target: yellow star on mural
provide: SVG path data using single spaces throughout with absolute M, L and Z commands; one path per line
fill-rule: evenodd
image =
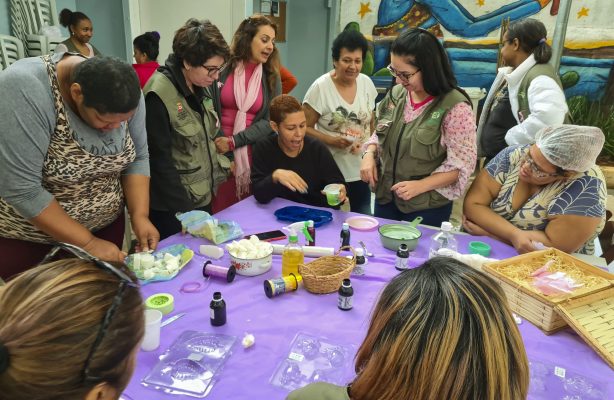
M 370 2 L 364 3 L 361 2 L 360 5 L 360 9 L 358 13 L 359 14 L 361 19 L 363 19 L 366 14 L 373 11 L 370 8 Z
M 477 0 L 476 4 L 481 7 L 485 5 L 485 0 Z
M 588 17 L 588 15 L 589 11 L 591 10 L 585 7 L 582 7 L 580 11 L 577 14 L 577 19 L 580 19 L 582 17 Z

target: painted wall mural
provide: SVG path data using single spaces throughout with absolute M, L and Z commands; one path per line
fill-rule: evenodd
M 429 30 L 442 39 L 451 59 L 455 73 L 461 86 L 489 88 L 496 74 L 496 66 L 499 43 L 501 20 L 508 18 L 512 21 L 528 17 L 540 19 L 549 31 L 547 40 L 551 44 L 560 1 L 555 0 L 445 0 L 341 0 L 340 29 L 358 29 L 372 42 L 373 50 L 362 71 L 369 75 L 385 77 L 390 75 L 385 68 L 389 61 L 389 47 L 394 37 L 409 27 L 419 27 Z M 614 99 L 614 28 L 611 23 L 611 16 L 614 12 L 614 0 L 573 0 L 560 71 L 567 97 L 580 96 L 596 101 L 605 97 Z

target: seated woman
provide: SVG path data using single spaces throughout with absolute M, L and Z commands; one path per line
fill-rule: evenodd
M 68 251 L 79 257 L 44 264 L 18 275 L 5 286 L 0 288 L 0 397 L 4 400 L 16 400 L 20 399 L 109 400 L 117 399 L 127 385 L 132 374 L 144 329 L 143 301 L 135 277 L 119 263 L 108 263 L 95 260 L 78 248 L 70 246 Z
M 528 362 L 520 334 L 508 307 L 504 292 L 498 284 L 487 275 L 451 258 L 435 257 L 418 267 L 399 274 L 384 289 L 375 308 L 366 337 L 357 353 L 355 368 L 357 376 L 346 388 L 326 383 L 314 383 L 289 394 L 288 400 L 316 399 L 333 400 L 453 399 L 458 400 L 491 399 L 504 400 L 526 399 L 529 382 Z
M 470 233 L 476 235 L 487 235 L 514 246 L 520 254 L 536 250 L 536 243 L 570 252 L 594 253 L 593 240 L 603 228 L 605 221 L 605 210 L 607 194 L 604 178 L 600 169 L 594 164 L 604 144 L 604 136 L 599 128 L 586 126 L 560 125 L 543 129 L 537 133 L 535 145 L 513 146 L 505 149 L 496 156 L 478 176 L 467 193 L 464 204 L 464 227 Z
M 262 203 L 267 203 L 275 197 L 280 197 L 297 202 L 317 206 L 327 207 L 326 198 L 322 192 L 323 188 L 329 184 L 342 184 L 339 199 L 342 204 L 346 198 L 346 192 L 344 178 L 327 147 L 317 140 L 309 137 L 305 137 L 306 127 L 306 117 L 301 105 L 294 97 L 286 95 L 279 95 L 272 100 L 270 106 L 270 126 L 279 134 L 256 143 L 253 155 L 253 163 L 251 177 L 255 198 Z

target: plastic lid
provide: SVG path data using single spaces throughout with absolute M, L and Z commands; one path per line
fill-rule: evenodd
M 313 220 L 309 220 L 308 222 L 308 226 L 309 228 L 313 228 L 314 226 L 314 222 Z
M 349 230 L 349 224 L 345 222 L 344 222 L 342 226 L 342 229 L 345 230 Z
M 364 255 L 364 250 L 361 248 L 356 248 L 355 251 L 357 257 L 363 257 Z
M 349 278 L 348 280 L 347 278 L 343 280 L 342 285 L 346 287 L 347 287 L 351 286 L 351 282 Z
M 213 296 L 213 300 L 221 300 L 222 298 L 221 292 L 214 292 Z
M 399 250 L 408 250 L 408 246 L 404 243 L 402 243 L 401 245 L 400 243 Z
M 443 221 L 441 225 L 441 230 L 446 232 L 450 232 L 452 229 L 452 224 L 448 221 Z

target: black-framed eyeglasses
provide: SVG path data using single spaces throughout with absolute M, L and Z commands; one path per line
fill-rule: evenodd
M 399 79 L 404 82 L 408 82 L 413 76 L 420 72 L 420 69 L 418 69 L 414 72 L 412 73 L 406 72 L 402 72 L 395 70 L 390 63 L 387 67 L 388 71 L 392 74 L 391 75 Z
M 215 77 L 213 76 L 217 73 L 221 73 L 227 66 L 227 64 L 223 64 L 222 66 L 216 67 L 212 66 L 202 65 L 202 67 L 206 69 L 209 77 Z
M 552 173 L 548 173 L 544 171 L 536 164 L 529 151 L 527 150 L 522 160 L 524 164 L 525 162 L 529 165 L 531 172 L 534 177 L 542 179 L 550 177 L 554 177 L 561 176 L 561 172 Z
M 51 261 L 61 249 L 82 260 L 91 262 L 101 269 L 106 271 L 118 277 L 120 281 L 119 287 L 111 305 L 107 311 L 102 321 L 100 328 L 88 354 L 83 368 L 82 377 L 83 381 L 97 382 L 102 380 L 103 378 L 91 375 L 90 372 L 90 365 L 92 358 L 103 339 L 106 333 L 113 316 L 121 303 L 124 291 L 128 287 L 139 288 L 139 284 L 133 281 L 130 276 L 121 270 L 107 262 L 99 259 L 93 256 L 86 251 L 76 246 L 66 243 L 57 243 L 47 255 L 43 259 L 40 264 L 44 264 Z

